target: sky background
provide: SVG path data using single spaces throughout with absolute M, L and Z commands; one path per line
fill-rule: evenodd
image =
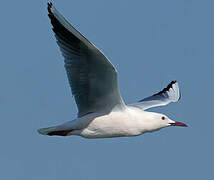
M 213 133 L 214 119 L 213 115 L 214 67 L 214 0 L 204 0 L 113 0 L 85 0 L 53 1 L 56 8 L 84 35 L 102 51 L 116 67 L 119 73 L 119 84 L 121 93 L 126 103 L 131 103 L 158 92 L 172 80 L 178 80 L 182 96 L 180 101 L 164 107 L 155 108 L 150 110 L 163 113 L 177 121 L 182 121 L 188 124 L 189 128 L 174 127 L 166 128 L 156 132 L 134 137 L 90 140 L 75 136 L 65 137 L 54 137 L 42 136 L 37 133 L 38 128 L 59 124 L 75 118 L 77 110 L 70 89 L 64 68 L 63 59 L 55 41 L 47 14 L 47 1 L 37 0 L 6 1 L 2 0 L 0 8 L 0 45 L 1 49 L 0 58 L 0 117 L 1 121 L 0 130 L 0 179 L 47 180 L 70 179 L 76 180 L 143 179 L 151 180 L 162 179 L 169 180 L 192 179 L 197 180 L 213 178 L 214 147 Z

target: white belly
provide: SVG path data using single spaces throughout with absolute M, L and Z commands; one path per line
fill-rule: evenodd
M 99 138 L 112 137 L 131 136 L 135 136 L 139 135 L 143 132 L 142 131 L 140 127 L 139 117 L 137 112 L 134 112 L 135 116 L 132 116 L 132 114 L 128 108 L 127 110 L 120 112 L 122 111 L 116 112 L 112 112 L 108 114 L 104 115 L 100 115 L 96 117 L 95 114 L 92 114 L 77 120 L 77 123 L 83 127 L 81 130 L 76 133 L 77 134 L 84 137 L 89 138 Z M 142 111 L 138 113 L 140 113 L 139 116 Z

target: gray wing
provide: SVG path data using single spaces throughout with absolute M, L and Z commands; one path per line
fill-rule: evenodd
M 91 43 L 73 27 L 68 23 L 65 19 L 54 7 L 52 3 L 48 3 L 48 15 L 51 21 L 57 42 L 64 58 L 65 63 L 65 67 L 73 95 L 74 95 L 76 103 L 78 107 L 78 118 L 88 113 L 93 112 L 109 111 L 115 107 L 124 107 L 124 103 L 122 99 L 118 90 L 117 73 L 116 69 L 114 67 L 102 53 Z
M 172 102 L 176 102 L 180 99 L 180 95 L 179 91 L 178 82 L 176 81 L 172 81 L 168 86 L 158 93 L 155 94 L 149 97 L 143 99 L 136 103 L 128 105 L 131 106 L 137 107 L 143 110 L 145 110 L 153 107 L 162 106 L 166 105 Z

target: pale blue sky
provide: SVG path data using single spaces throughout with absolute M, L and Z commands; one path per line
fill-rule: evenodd
M 41 127 L 58 124 L 75 118 L 76 112 L 76 107 L 70 91 L 64 68 L 63 59 L 56 44 L 47 15 L 46 2 L 41 0 L 33 1 L 25 0 L 12 2 L 3 0 L 0 7 L 0 45 L 1 49 L 0 58 L 0 114 L 1 118 L 0 143 L 0 179 L 11 179 L 36 180 L 40 179 L 51 180 L 65 179 L 88 180 L 103 179 L 101 180 L 118 179 L 128 180 L 133 179 L 144 179 L 151 180 L 162 179 L 169 180 L 192 179 L 197 180 L 213 178 L 213 163 L 214 157 L 213 132 L 214 120 L 213 116 L 214 66 L 214 1 L 210 0 L 120 0 L 92 0 L 88 1 L 78 0 L 63 1 L 57 0 L 53 1 L 54 5 L 71 23 L 101 50 L 105 53 L 118 70 L 121 93 L 127 103 L 131 103 L 157 92 L 163 88 L 172 80 L 178 80 L 182 96 L 180 102 L 150 110 L 164 113 L 175 120 L 184 122 L 188 124 L 189 128 L 170 127 L 157 132 L 132 138 L 122 138 L 90 140 L 79 137 L 47 137 L 39 135 L 36 130 Z

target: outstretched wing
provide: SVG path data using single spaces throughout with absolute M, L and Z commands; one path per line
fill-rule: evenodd
M 73 95 L 74 95 L 76 103 L 78 107 L 78 115 L 79 117 L 91 112 L 101 112 L 110 110 L 116 106 L 123 107 L 124 103 L 122 99 L 118 90 L 117 73 L 116 69 L 114 67 L 102 53 L 91 43 L 72 26 L 65 19 L 54 7 L 52 3 L 48 3 L 48 15 L 51 21 L 56 38 L 61 51 L 65 61 L 65 67 Z
M 143 110 L 145 110 L 153 107 L 162 106 L 166 105 L 172 102 L 176 102 L 180 99 L 180 95 L 179 91 L 178 82 L 176 81 L 172 81 L 168 86 L 158 93 L 155 94 L 149 97 L 143 99 L 136 103 L 128 105 L 130 106 L 134 106 L 139 108 Z

